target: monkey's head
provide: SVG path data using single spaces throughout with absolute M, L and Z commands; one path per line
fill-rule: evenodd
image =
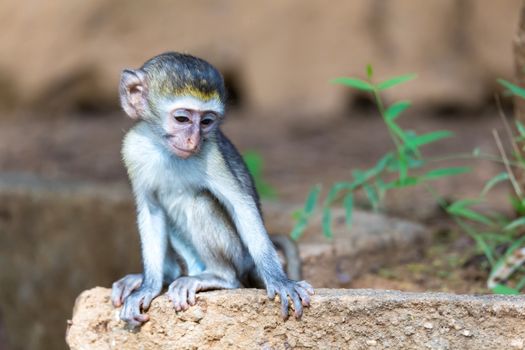
M 132 119 L 146 121 L 155 126 L 168 149 L 176 155 L 185 159 L 197 153 L 200 149 L 202 142 L 214 134 L 223 118 L 225 101 L 225 88 L 222 76 L 211 64 L 194 56 L 172 52 L 158 55 L 149 60 L 138 70 L 127 69 L 122 72 L 120 87 L 120 98 L 123 109 Z

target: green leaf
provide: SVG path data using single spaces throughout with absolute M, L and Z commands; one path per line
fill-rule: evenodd
M 333 232 L 331 228 L 331 211 L 329 207 L 324 207 L 323 209 L 322 222 L 322 227 L 324 236 L 328 238 L 332 238 L 333 236 Z
M 492 223 L 490 219 L 483 215 L 473 210 L 466 208 L 461 208 L 454 211 L 449 211 L 450 213 L 454 215 L 463 217 L 471 220 L 474 221 L 482 223 L 486 225 L 491 225 Z
M 262 156 L 257 152 L 253 151 L 248 151 L 243 154 L 243 159 L 249 171 L 253 177 L 257 177 L 261 175 L 262 170 L 263 162 Z
M 502 243 L 506 243 L 513 240 L 513 239 L 510 235 L 506 235 L 498 232 L 480 232 L 482 233 L 478 233 L 487 240 L 492 241 L 499 244 Z
M 388 165 L 393 159 L 393 154 L 389 152 L 390 153 L 385 154 L 376 164 L 372 169 L 374 170 L 374 172 L 376 175 L 382 172 Z
M 321 185 L 315 185 L 310 191 L 307 197 L 306 204 L 305 202 L 304 213 L 307 214 L 311 214 L 315 208 L 316 203 L 318 199 L 321 189 Z
M 408 74 L 406 75 L 398 76 L 387 80 L 380 83 L 377 86 L 379 90 L 385 90 L 405 82 L 407 82 L 415 78 L 416 78 L 416 74 Z
M 364 184 L 363 187 L 371 204 L 374 210 L 377 210 L 379 207 L 379 199 L 376 190 L 371 186 L 367 184 Z
M 372 78 L 373 74 L 373 68 L 371 64 L 368 64 L 366 67 L 366 73 L 369 80 Z
M 492 250 L 490 246 L 485 242 L 484 237 L 480 234 L 471 226 L 462 220 L 456 217 L 456 222 L 470 237 L 474 239 L 478 248 L 480 248 L 487 258 L 489 262 L 490 266 L 494 266 L 495 264 Z
M 354 194 L 350 193 L 344 197 L 343 204 L 345 211 L 346 223 L 348 227 L 351 227 L 352 223 L 353 205 L 353 195 Z
M 465 218 L 488 225 L 492 225 L 492 221 L 487 217 L 482 214 L 468 208 L 472 205 L 478 204 L 483 201 L 480 199 L 464 199 L 455 202 L 447 208 L 447 212 L 453 215 Z
M 478 246 L 487 258 L 491 266 L 494 266 L 494 258 L 493 251 L 490 246 L 486 242 L 483 236 L 480 235 L 474 232 L 472 236 Z
M 307 219 L 305 219 L 304 217 L 299 219 L 293 228 L 291 233 L 290 234 L 291 237 L 294 241 L 299 239 L 303 233 L 306 227 L 307 223 Z
M 298 219 L 299 221 L 302 216 L 303 218 L 304 212 L 302 209 L 298 209 L 298 210 L 293 211 L 291 215 L 293 219 L 297 221 Z
M 358 79 L 354 78 L 340 77 L 342 78 L 337 78 L 333 80 L 332 79 L 332 83 L 339 84 L 347 86 L 363 91 L 371 92 L 374 91 L 374 86 L 371 84 L 365 81 Z
M 243 154 L 243 158 L 246 165 L 249 171 L 252 176 L 255 183 L 256 189 L 259 195 L 263 198 L 269 199 L 273 199 L 277 197 L 277 191 L 262 178 L 263 158 L 259 153 L 252 151 L 248 151 Z
M 403 152 L 399 152 L 398 155 L 398 160 L 399 172 L 400 180 L 402 181 L 406 179 L 408 175 L 408 164 L 406 154 Z
M 308 221 L 312 215 L 321 190 L 321 185 L 316 185 L 311 189 L 309 193 L 305 204 L 304 209 L 294 212 L 294 216 L 299 216 L 295 225 L 290 234 L 293 240 L 298 240 L 306 228 Z
M 386 120 L 387 125 L 396 136 L 405 143 L 407 139 L 407 136 L 404 130 L 400 127 L 394 122 L 389 120 Z
M 270 185 L 261 179 L 257 180 L 254 178 L 256 189 L 261 198 L 268 199 L 273 199 L 277 198 L 277 192 L 274 187 Z
M 519 290 L 512 288 L 502 284 L 497 284 L 492 290 L 492 292 L 495 294 L 510 295 L 515 295 L 520 294 Z
M 525 89 L 522 88 L 505 80 L 501 79 L 496 80 L 502 85 L 505 87 L 514 94 L 522 98 L 525 98 Z
M 503 172 L 493 177 L 493 178 L 487 181 L 481 193 L 481 196 L 485 196 L 495 185 L 503 181 L 505 181 L 509 179 L 509 177 L 508 173 L 504 172 Z
M 417 136 L 412 140 L 411 141 L 414 145 L 418 147 L 424 145 L 446 138 L 452 137 L 453 133 L 449 131 L 444 130 L 440 130 Z
M 508 231 L 513 230 L 519 227 L 520 226 L 524 226 L 525 224 L 525 217 L 521 217 L 519 218 L 514 220 L 504 227 L 504 230 Z
M 452 212 L 456 211 L 456 210 L 478 204 L 484 201 L 481 199 L 463 199 L 455 202 L 448 206 L 447 211 Z
M 385 117 L 388 121 L 392 121 L 396 119 L 401 113 L 411 106 L 411 103 L 408 101 L 401 101 L 394 103 L 387 108 L 385 112 Z
M 436 169 L 432 170 L 423 175 L 424 180 L 431 180 L 449 176 L 452 176 L 462 174 L 469 172 L 472 170 L 468 167 L 446 167 L 448 168 L 444 168 Z
M 514 210 L 520 215 L 525 215 L 525 198 L 523 199 L 511 195 L 510 197 L 509 195 L 509 200 Z
M 474 157 L 479 157 L 481 153 L 481 151 L 479 147 L 477 147 L 473 150 L 472 155 Z
M 405 179 L 398 179 L 394 181 L 385 184 L 385 188 L 388 189 L 392 189 L 396 188 L 396 189 L 413 186 L 418 184 L 421 180 L 421 178 L 410 176 L 408 177 L 403 178 Z

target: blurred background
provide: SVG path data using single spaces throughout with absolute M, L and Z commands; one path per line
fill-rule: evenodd
M 383 93 L 386 104 L 401 99 L 412 100 L 413 106 L 400 123 L 419 132 L 440 129 L 452 130 L 456 137 L 440 144 L 438 152 L 470 152 L 475 148 L 495 150 L 491 129 L 502 127 L 499 110 L 512 115 L 512 101 L 497 83 L 498 77 L 513 81 L 516 69 L 512 46 L 517 32 L 522 2 L 518 0 L 430 0 L 280 1 L 250 2 L 238 0 L 221 1 L 115 0 L 24 2 L 5 0 L 0 7 L 0 349 L 65 349 L 63 338 L 75 297 L 83 290 L 98 285 L 108 286 L 123 274 L 140 270 L 139 253 L 127 178 L 120 159 L 120 143 L 125 132 L 132 124 L 119 109 L 117 90 L 121 69 L 139 67 L 146 59 L 165 51 L 182 51 L 207 59 L 223 73 L 229 93 L 229 116 L 223 128 L 241 151 L 255 150 L 264 161 L 263 178 L 278 192 L 278 201 L 301 207 L 312 184 L 327 184 L 347 178 L 353 169 L 371 166 L 392 144 L 370 95 L 329 82 L 340 76 L 366 77 L 365 68 L 368 63 L 374 66 L 374 79 L 381 80 L 407 73 L 416 73 L 418 79 Z M 406 191 L 387 199 L 385 212 L 423 223 L 435 223 L 440 217 L 430 196 Z M 478 193 L 487 179 L 502 170 L 496 164 L 480 164 L 475 173 L 442 181 L 437 186 L 446 198 Z M 372 275 L 348 287 L 388 287 L 413 290 L 431 288 L 424 284 L 375 285 Z M 495 194 L 497 206 L 505 200 L 508 187 Z M 496 104 L 494 95 L 502 95 L 500 109 Z M 472 292 L 460 287 L 455 291 Z

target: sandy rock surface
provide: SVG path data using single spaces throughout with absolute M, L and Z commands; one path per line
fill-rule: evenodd
M 369 349 L 523 349 L 525 338 L 525 297 L 466 296 L 436 293 L 404 293 L 392 291 L 368 290 L 319 289 L 313 298 L 311 308 L 307 310 L 301 321 L 291 320 L 283 322 L 279 316 L 279 307 L 267 299 L 263 291 L 253 290 L 235 290 L 210 292 L 199 294 L 198 304 L 186 312 L 176 313 L 166 296 L 156 298 L 149 312 L 152 319 L 139 330 L 129 331 L 118 317 L 118 310 L 113 308 L 110 301 L 110 290 L 102 288 L 95 288 L 84 292 L 77 299 L 72 319 L 69 324 L 66 338 L 71 350 L 142 349 L 289 349 Z

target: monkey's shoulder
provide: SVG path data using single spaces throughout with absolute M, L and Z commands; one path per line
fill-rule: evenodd
M 230 140 L 221 131 L 218 135 L 217 145 L 221 155 L 221 159 L 239 184 L 243 191 L 247 192 L 250 196 L 254 198 L 258 206 L 259 204 L 259 199 L 257 191 L 256 191 L 254 182 L 242 157 L 237 149 Z

